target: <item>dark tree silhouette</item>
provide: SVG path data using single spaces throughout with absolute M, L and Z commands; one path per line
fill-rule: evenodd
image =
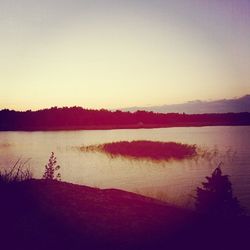
M 235 197 L 233 197 L 232 185 L 227 175 L 222 175 L 220 164 L 213 172 L 211 177 L 206 177 L 207 181 L 202 183 L 202 188 L 197 187 L 196 192 L 197 192 L 196 201 L 196 207 L 197 211 L 204 213 L 226 217 L 231 216 L 236 216 L 243 215 L 244 211 L 240 205 L 238 199 Z
M 45 171 L 43 175 L 43 179 L 52 180 L 61 180 L 61 177 L 60 173 L 57 173 L 56 177 L 54 173 L 60 169 L 60 167 L 61 166 L 57 165 L 57 160 L 54 154 L 54 152 L 52 152 L 48 162 L 46 166 L 45 164 Z
M 208 125 L 212 126 L 221 125 L 250 125 L 250 113 L 237 113 L 215 114 L 186 114 L 170 113 L 166 114 L 143 111 L 138 111 L 133 113 L 129 112 L 115 111 L 111 111 L 103 109 L 97 110 L 84 109 L 83 107 L 64 107 L 63 108 L 53 107 L 49 109 L 44 109 L 36 111 L 17 111 L 5 109 L 0 111 L 0 131 L 16 131 L 23 130 L 27 131 L 44 130 L 66 130 L 89 129 L 100 129 L 123 128 L 138 128 L 143 127 L 147 128 L 158 127 L 189 126 L 201 126 Z

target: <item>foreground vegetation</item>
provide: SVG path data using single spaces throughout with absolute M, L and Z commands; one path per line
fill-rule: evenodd
M 145 197 L 115 189 L 103 190 L 51 180 L 28 180 L 14 184 L 6 193 L 1 192 L 1 203 L 0 212 L 2 216 L 0 229 L 1 249 L 66 249 L 153 249 L 241 249 L 248 242 L 249 226 L 249 219 L 240 217 L 222 218 L 202 215 Z
M 20 159 L 16 161 L 13 167 L 9 170 L 4 170 L 0 171 L 0 188 L 9 184 L 13 185 L 13 184 L 27 180 L 32 179 L 33 176 L 31 171 L 25 166 L 27 162 L 21 162 Z
M 219 167 L 217 168 L 202 186 L 197 188 L 197 212 L 179 208 L 163 202 L 132 193 L 114 189 L 108 189 L 104 190 L 62 182 L 58 180 L 58 167 L 54 153 L 52 153 L 46 166 L 42 180 L 33 180 L 30 175 L 20 170 L 20 165 L 16 164 L 14 169 L 0 173 L 0 197 L 1 201 L 0 212 L 1 216 L 0 233 L 0 249 L 35 249 L 39 250 L 52 249 L 113 249 L 117 250 L 122 249 L 217 249 L 242 249 L 247 242 L 250 226 L 249 217 L 243 215 L 237 200 L 232 194 L 231 184 L 227 176 L 223 175 Z

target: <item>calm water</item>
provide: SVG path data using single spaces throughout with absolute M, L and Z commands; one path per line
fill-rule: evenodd
M 51 152 L 54 151 L 61 167 L 62 180 L 102 188 L 117 188 L 135 192 L 168 201 L 183 206 L 192 206 L 194 200 L 192 197 L 195 193 L 195 188 L 203 181 L 205 176 L 210 175 L 219 162 L 223 161 L 222 171 L 230 176 L 233 186 L 234 193 L 239 199 L 242 205 L 250 209 L 250 127 L 217 127 L 183 128 L 146 129 L 132 130 L 112 130 L 41 132 L 0 132 L 0 168 L 10 168 L 19 157 L 23 161 L 30 159 L 26 165 L 31 169 L 35 177 L 40 178 L 44 170 L 44 166 L 47 162 Z M 111 158 L 106 154 L 90 152 L 86 153 L 78 151 L 79 146 L 83 146 L 122 140 L 142 140 L 171 141 L 191 144 L 195 144 L 207 152 L 206 157 L 188 160 L 156 163 L 144 160 L 131 160 L 124 158 Z

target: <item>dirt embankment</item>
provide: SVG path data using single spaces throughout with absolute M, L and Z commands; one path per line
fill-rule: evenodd
M 0 210 L 1 218 L 1 249 L 181 249 L 188 246 L 194 249 L 203 249 L 200 244 L 205 243 L 210 247 L 214 244 L 226 244 L 228 240 L 236 239 L 235 244 L 240 242 L 236 236 L 235 232 L 241 232 L 241 243 L 243 242 L 245 229 L 237 224 L 232 228 L 231 222 L 215 222 L 205 219 L 190 211 L 172 206 L 169 204 L 128 192 L 112 189 L 104 190 L 62 182 L 39 180 L 32 180 L 1 188 L 1 205 Z M 231 238 L 227 234 L 234 234 Z

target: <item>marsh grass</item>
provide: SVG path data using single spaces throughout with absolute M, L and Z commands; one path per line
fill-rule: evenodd
M 128 158 L 137 159 L 146 159 L 156 161 L 165 161 L 173 159 L 176 160 L 181 160 L 193 157 L 197 155 L 196 145 L 191 145 L 179 143 L 171 142 L 152 141 L 142 140 L 136 141 L 124 141 L 108 143 L 97 145 L 84 146 L 80 148 L 81 151 L 90 152 L 100 152 L 105 153 L 113 157 L 118 157 L 120 156 Z
M 11 184 L 27 180 L 32 179 L 33 176 L 32 173 L 29 168 L 26 167 L 27 164 L 30 159 L 27 160 L 23 162 L 19 158 L 15 163 L 11 169 L 7 170 L 6 169 L 1 171 L 0 172 L 0 183 L 1 187 L 3 185 Z

